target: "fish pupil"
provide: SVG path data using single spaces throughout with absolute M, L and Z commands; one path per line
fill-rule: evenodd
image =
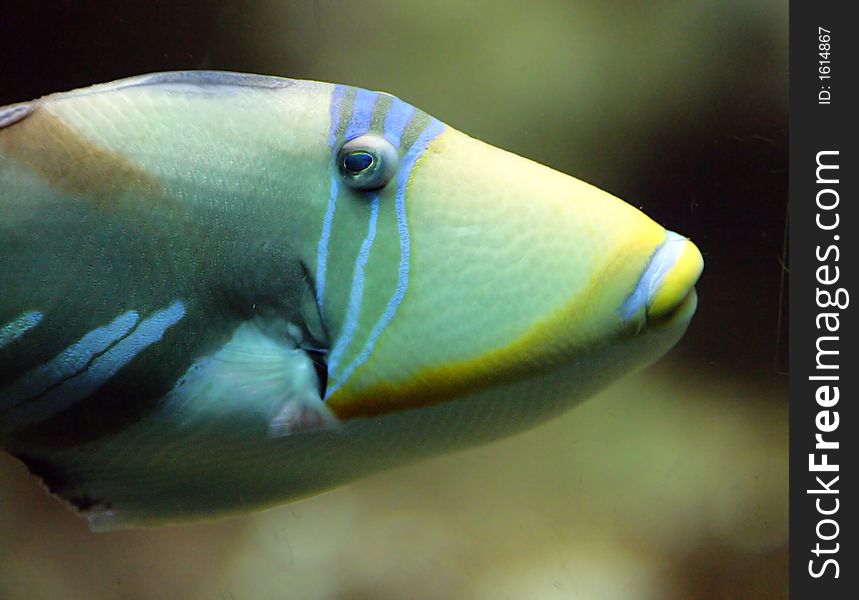
M 366 152 L 354 152 L 345 156 L 343 163 L 346 169 L 351 172 L 356 173 L 362 172 L 368 168 L 373 164 L 374 160 L 373 156 Z

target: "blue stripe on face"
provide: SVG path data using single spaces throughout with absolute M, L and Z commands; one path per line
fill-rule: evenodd
M 317 248 L 316 293 L 317 306 L 322 313 L 324 306 L 324 295 L 326 282 L 328 249 L 335 210 L 337 197 L 339 193 L 339 183 L 338 176 L 335 172 L 332 177 L 328 206 L 323 221 L 323 227 Z M 341 115 L 341 101 L 346 89 L 342 86 L 336 85 L 333 89 L 330 110 L 330 123 L 328 144 L 332 154 L 336 153 L 335 146 L 337 142 L 337 133 L 340 125 Z
M 333 380 L 336 376 L 336 372 L 343 354 L 353 340 L 358 324 L 364 291 L 365 269 L 376 234 L 379 206 L 379 199 L 378 194 L 374 194 L 371 200 L 367 235 L 362 244 L 354 266 L 352 283 L 348 308 L 341 334 L 337 340 L 328 359 L 328 367 L 329 377 Z M 386 137 L 394 146 L 399 147 L 406 126 L 414 112 L 414 108 L 394 97 L 386 115 L 384 127 Z M 354 133 L 360 135 L 365 132 L 355 129 Z M 370 123 L 363 116 L 360 121 Z M 369 103 L 369 98 L 363 101 Z
M 410 240 L 406 215 L 405 200 L 406 189 L 412 169 L 431 141 L 443 132 L 445 125 L 433 118 L 430 123 L 418 137 L 406 153 L 397 176 L 396 211 L 401 254 L 396 288 L 383 313 L 372 329 L 367 341 L 359 354 L 342 372 L 337 383 L 330 386 L 325 398 L 330 396 L 349 379 L 352 373 L 368 359 L 377 341 L 396 313 L 404 297 L 409 281 Z
M 28 311 L 20 315 L 10 322 L 0 327 L 0 349 L 13 342 L 22 336 L 41 322 L 43 316 L 41 312 L 37 311 Z
M 379 208 L 379 199 L 378 194 L 374 194 L 370 203 L 370 213 L 367 234 L 362 244 L 358 255 L 355 264 L 348 308 L 342 332 L 332 350 L 328 362 L 328 370 L 329 374 L 335 373 L 343 353 L 353 339 L 358 323 L 363 296 L 365 273 L 365 269 L 376 234 L 376 230 Z
M 66 409 L 73 404 L 87 397 L 100 388 L 121 369 L 147 348 L 161 339 L 166 331 L 180 321 L 184 316 L 186 311 L 184 303 L 177 300 L 166 308 L 156 312 L 142 322 L 126 337 L 98 356 L 85 368 L 73 377 L 67 379 L 40 397 L 20 405 L 15 409 L 12 416 L 17 427 L 38 422 Z M 120 316 L 107 326 L 90 332 L 76 346 L 81 346 L 87 338 L 91 349 L 116 339 L 116 333 L 124 327 L 126 332 L 137 320 L 137 314 L 130 311 Z M 98 345 L 91 340 L 98 339 Z
M 414 107 L 397 98 L 393 98 L 385 118 L 384 127 L 385 136 L 391 143 L 399 148 L 406 126 L 412 117 L 415 111 Z
M 41 394 L 82 371 L 92 359 L 128 333 L 138 320 L 138 312 L 129 311 L 120 315 L 107 325 L 93 330 L 48 362 L 27 372 L 9 386 L 0 392 L 0 405 L 5 411 Z
M 344 134 L 344 141 L 347 141 L 355 137 L 366 134 L 370 129 L 375 105 L 379 97 L 379 93 L 362 89 L 358 89 L 353 104 L 353 109 L 350 121 Z
M 319 310 L 324 313 L 324 304 L 327 270 L 328 252 L 337 199 L 340 189 L 338 176 L 335 172 L 332 176 L 328 206 L 323 221 L 323 229 L 317 247 L 316 293 Z M 344 136 L 346 140 L 367 133 L 371 125 L 374 108 L 380 93 L 359 89 L 356 93 L 353 103 L 351 117 Z M 332 155 L 336 154 L 337 135 L 342 117 L 341 102 L 346 89 L 338 84 L 333 90 L 330 111 L 329 145 Z

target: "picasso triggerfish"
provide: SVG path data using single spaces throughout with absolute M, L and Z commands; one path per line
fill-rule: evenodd
M 560 414 L 623 373 L 654 361 L 679 340 L 696 308 L 694 285 L 702 269 L 702 255 L 689 240 L 660 226 L 639 210 L 586 183 L 469 137 L 393 96 L 347 86 L 236 73 L 193 71 L 140 76 L 0 108 L 0 447 L 21 460 L 54 493 L 86 515 L 96 530 L 213 518 L 306 497 L 378 470 L 521 431 Z

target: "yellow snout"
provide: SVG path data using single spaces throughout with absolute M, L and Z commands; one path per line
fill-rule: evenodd
M 611 357 L 605 372 L 618 370 L 625 359 L 608 351 L 653 323 L 681 333 L 694 310 L 694 284 L 703 267 L 700 253 L 690 241 L 665 229 L 631 205 L 581 181 L 448 129 L 431 144 L 411 176 L 406 194 L 411 244 L 409 288 L 398 314 L 376 344 L 373 355 L 327 402 L 339 417 L 371 415 L 444 402 L 472 391 L 571 364 L 598 351 Z M 654 358 L 668 349 L 657 343 L 652 347 Z M 642 361 L 636 353 L 629 363 Z

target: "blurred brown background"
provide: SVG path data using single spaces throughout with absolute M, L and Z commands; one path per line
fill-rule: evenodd
M 612 192 L 695 241 L 706 257 L 698 313 L 681 344 L 659 365 L 620 382 L 563 418 L 510 440 L 380 475 L 321 497 L 246 518 L 189 527 L 95 535 L 37 486 L 10 457 L 0 454 L 0 599 L 61 598 L 579 598 L 584 599 L 783 598 L 787 596 L 787 377 L 786 277 L 783 253 L 787 196 L 787 2 L 722 0 L 696 1 L 546 0 L 531 3 L 481 0 L 385 1 L 103 2 L 6 0 L 0 25 L 0 104 L 149 71 L 196 68 L 230 69 L 346 83 L 391 92 L 476 137 L 557 168 Z

